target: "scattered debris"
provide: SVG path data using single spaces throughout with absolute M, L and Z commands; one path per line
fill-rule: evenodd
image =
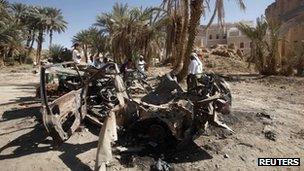
M 273 141 L 277 141 L 276 140 L 277 136 L 276 138 L 276 133 L 275 133 L 272 131 L 267 131 L 265 132 L 264 133 L 266 138 Z
M 269 126 L 268 125 L 264 127 L 263 132 L 266 138 L 273 141 L 276 141 L 277 137 L 277 133 Z
M 304 139 L 304 129 L 301 130 L 297 133 L 300 138 L 303 139 Z
M 172 169 L 171 165 L 159 158 L 157 161 L 158 162 L 156 162 L 150 167 L 151 171 L 169 171 L 170 169 L 171 167 Z
M 239 145 L 243 145 L 251 148 L 254 146 L 248 143 L 239 143 Z
M 37 70 L 33 70 L 32 73 L 34 74 L 38 74 L 38 71 Z
M 243 156 L 239 156 L 242 161 L 246 161 L 244 157 Z
M 293 133 L 293 137 L 301 139 L 304 139 L 304 129 L 302 129 L 298 132 L 291 132 Z
M 272 119 L 272 117 L 268 114 L 264 112 L 260 112 L 256 114 L 257 117 L 262 118 Z
M 226 154 L 225 153 L 224 158 L 229 158 L 229 156 L 230 155 Z
M 214 47 L 213 48 L 210 53 L 213 55 L 216 55 L 226 57 L 242 58 L 243 58 L 243 53 L 241 51 L 228 48 L 226 45 L 218 45 Z

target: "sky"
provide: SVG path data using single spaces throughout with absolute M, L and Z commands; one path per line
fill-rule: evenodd
M 53 40 L 54 44 L 59 44 L 68 47 L 70 47 L 72 43 L 71 42 L 72 37 L 78 32 L 82 30 L 90 27 L 95 21 L 97 15 L 102 13 L 111 11 L 112 7 L 116 2 L 121 3 L 127 3 L 131 7 L 141 7 L 158 6 L 162 0 L 7 0 L 12 3 L 16 2 L 34 5 L 47 6 L 55 7 L 62 10 L 65 19 L 68 23 L 68 29 L 63 33 L 59 34 L 54 34 Z M 255 21 L 257 17 L 261 16 L 264 12 L 268 5 L 269 5 L 276 0 L 244 0 L 247 8 L 244 12 L 237 8 L 237 3 L 233 0 L 225 0 L 225 22 L 235 22 L 243 20 L 248 20 Z M 201 24 L 206 24 L 210 17 L 210 12 L 207 12 L 207 16 L 201 19 Z M 48 39 L 46 35 L 46 39 L 43 47 L 45 48 L 48 47 Z M 211 0 L 211 3 L 215 1 L 216 0 Z

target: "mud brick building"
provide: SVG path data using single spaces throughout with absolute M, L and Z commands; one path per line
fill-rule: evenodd
M 211 25 L 208 29 L 205 29 L 206 26 L 201 26 L 197 37 L 196 38 L 196 46 L 210 48 L 215 45 L 220 44 L 228 45 L 236 47 L 234 48 L 236 49 L 240 49 L 245 55 L 249 55 L 250 54 L 251 46 L 251 40 L 240 31 L 238 30 L 237 25 L 239 23 L 225 23 L 223 26 L 216 24 Z M 242 21 L 242 23 L 254 26 L 254 22 L 250 21 Z

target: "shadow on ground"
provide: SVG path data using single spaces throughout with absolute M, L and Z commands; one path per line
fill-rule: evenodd
M 269 77 L 267 76 L 266 76 L 258 74 L 229 74 L 225 75 L 219 74 L 218 75 L 226 80 L 226 81 L 233 82 L 245 81 L 252 80 L 258 80 L 263 79 Z
M 79 144 L 72 144 L 68 142 L 65 142 L 59 146 L 56 146 L 51 139 L 45 129 L 42 123 L 42 116 L 40 112 L 40 107 L 30 107 L 32 108 L 14 109 L 7 111 L 2 115 L 3 119 L 1 122 L 17 119 L 32 117 L 36 118 L 39 122 L 35 124 L 31 124 L 30 127 L 17 129 L 19 130 L 26 129 L 31 131 L 23 134 L 9 142 L 5 145 L 0 148 L 0 160 L 12 159 L 22 157 L 28 156 L 33 154 L 46 153 L 50 151 L 59 152 L 59 157 L 65 164 L 68 167 L 72 170 L 92 170 L 87 164 L 82 162 L 77 156 L 92 149 L 97 147 L 97 141 Z M 194 162 L 204 160 L 212 159 L 212 156 L 200 147 L 193 143 L 182 150 L 169 150 L 164 153 L 166 154 L 161 154 L 161 152 L 155 153 L 147 151 L 143 153 L 139 154 L 123 154 L 123 157 L 128 157 L 132 156 L 137 155 L 138 159 L 149 157 L 151 158 L 153 162 L 155 161 L 163 155 L 166 162 L 171 163 L 177 163 Z M 90 132 L 98 136 L 100 130 L 93 126 L 87 126 Z M 11 147 L 13 150 L 9 151 Z
M 2 121 L 1 119 L 0 123 L 3 122 L 10 120 L 19 119 L 29 117 L 36 117 L 36 118 L 41 120 L 42 117 L 40 111 L 40 107 L 28 107 L 30 108 L 17 109 L 19 108 L 14 108 L 8 111 L 5 111 L 2 116 Z
M 5 84 L 4 82 L 4 85 L 0 85 L 0 88 L 2 88 L 7 92 L 12 92 L 12 95 L 8 97 L 3 97 L 5 98 L 0 101 L 0 106 L 3 106 L 13 104 L 19 104 L 35 102 L 40 102 L 39 99 L 38 99 L 35 97 L 37 92 L 36 93 L 36 88 L 38 85 L 38 83 L 19 84 Z M 24 97 L 16 97 L 16 93 L 17 95 L 19 93 L 24 93 L 29 94 L 28 96 Z M 11 88 L 4 88 L 1 86 L 9 87 Z
M 79 144 L 73 144 L 66 142 L 58 146 L 55 143 L 54 145 L 52 140 L 49 136 L 42 123 L 42 119 L 41 115 L 39 111 L 41 107 L 36 107 L 32 108 L 16 109 L 4 112 L 2 122 L 29 117 L 34 117 L 40 121 L 34 125 L 24 128 L 19 128 L 18 130 L 2 134 L 0 136 L 23 130 L 27 129 L 31 131 L 21 135 L 0 148 L 0 160 L 11 159 L 27 156 L 33 154 L 45 153 L 49 151 L 57 151 L 62 153 L 58 156 L 65 164 L 68 167 L 72 170 L 91 170 L 89 166 L 81 162 L 81 160 L 77 158 L 77 155 L 85 152 L 97 147 L 97 141 L 87 143 Z M 10 147 L 15 149 L 13 151 L 9 151 Z

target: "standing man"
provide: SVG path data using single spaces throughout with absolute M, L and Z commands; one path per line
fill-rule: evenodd
M 80 44 L 79 43 L 75 43 L 73 46 L 72 57 L 73 61 L 77 64 L 80 64 L 81 60 L 81 51 Z
M 146 62 L 144 60 L 143 54 L 142 56 L 141 54 L 137 63 L 137 68 L 141 75 L 145 78 L 146 77 L 145 68 Z
M 88 57 L 87 65 L 91 67 L 94 67 L 94 55 L 90 55 L 89 59 Z
M 192 53 L 190 56 L 190 60 L 191 60 L 189 65 L 188 68 L 187 85 L 188 92 L 192 91 L 193 89 L 194 91 L 197 86 L 197 77 L 203 73 L 203 68 L 202 63 L 198 57 L 199 56 L 195 53 Z
M 127 61 L 120 66 L 120 73 L 123 75 L 124 79 L 126 78 L 128 73 L 132 68 L 133 63 L 132 59 L 128 59 Z

